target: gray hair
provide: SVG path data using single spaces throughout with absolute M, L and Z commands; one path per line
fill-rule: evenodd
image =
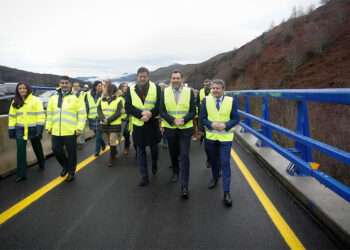
M 224 80 L 220 79 L 215 79 L 211 81 L 211 84 L 216 84 L 221 85 L 224 89 L 226 85 Z

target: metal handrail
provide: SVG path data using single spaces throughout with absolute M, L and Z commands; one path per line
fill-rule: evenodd
M 239 115 L 245 118 L 239 122 L 244 131 L 251 133 L 257 137 L 260 141 L 259 146 L 267 146 L 272 148 L 290 161 L 293 165 L 293 170 L 288 173 L 292 174 L 312 176 L 345 199 L 350 202 L 350 187 L 344 184 L 322 172 L 311 168 L 310 165 L 313 162 L 312 157 L 312 150 L 316 150 L 350 166 L 350 153 L 314 139 L 310 137 L 308 110 L 307 104 L 310 102 L 350 105 L 350 88 L 338 88 L 336 89 L 305 89 L 283 90 L 254 90 L 232 91 L 227 91 L 226 94 L 235 97 L 236 106 L 239 104 L 238 97 L 242 96 L 244 99 L 245 110 L 238 110 Z M 293 100 L 297 102 L 297 127 L 295 132 L 274 123 L 270 121 L 269 102 L 270 98 L 276 98 L 288 100 Z M 295 150 L 291 150 L 283 147 L 274 141 L 272 137 L 272 130 L 295 141 Z M 250 113 L 250 97 L 262 97 L 263 101 L 262 106 L 262 117 L 256 116 Z M 253 128 L 251 124 L 252 120 L 262 125 L 260 130 Z

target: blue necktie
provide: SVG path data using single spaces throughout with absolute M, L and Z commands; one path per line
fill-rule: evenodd
M 220 108 L 220 98 L 217 98 L 216 103 L 216 107 L 218 111 Z

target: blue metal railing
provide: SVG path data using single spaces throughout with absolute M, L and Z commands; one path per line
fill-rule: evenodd
M 259 146 L 269 146 L 286 158 L 293 164 L 291 174 L 305 175 L 314 177 L 320 182 L 338 194 L 346 200 L 350 202 L 350 188 L 337 180 L 318 170 L 314 170 L 309 166 L 312 162 L 312 150 L 316 150 L 350 166 L 350 153 L 327 144 L 314 139 L 310 137 L 309 120 L 307 102 L 326 103 L 350 105 L 350 88 L 345 89 L 310 89 L 280 90 L 256 90 L 234 91 L 228 91 L 227 94 L 236 97 L 235 101 L 237 105 L 239 104 L 238 97 L 244 97 L 244 110 L 238 110 L 238 113 L 244 118 L 240 122 L 241 127 L 247 132 L 251 133 L 259 139 L 261 143 Z M 270 98 L 277 98 L 287 100 L 293 100 L 297 102 L 297 111 L 296 132 L 271 122 L 270 120 L 269 103 Z M 272 137 L 272 130 L 291 139 L 295 142 L 295 148 L 291 149 L 285 148 L 274 141 Z M 250 111 L 250 97 L 262 97 L 262 118 L 251 114 Z M 261 125 L 261 129 L 258 130 L 252 127 L 252 121 L 256 122 Z

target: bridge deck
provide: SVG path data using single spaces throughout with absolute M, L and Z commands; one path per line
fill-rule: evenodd
M 294 244 L 286 241 L 282 236 L 285 226 L 277 227 L 272 220 L 275 215 L 268 214 L 238 167 L 236 162 L 232 160 L 232 188 L 233 208 L 226 209 L 221 202 L 222 196 L 221 185 L 214 190 L 207 190 L 207 183 L 210 177 L 210 170 L 204 167 L 205 159 L 198 142 L 193 144 L 191 150 L 191 164 L 190 197 L 189 201 L 182 201 L 179 196 L 179 185 L 170 183 L 171 171 L 168 167 L 169 159 L 166 149 L 160 149 L 160 170 L 156 177 L 152 177 L 150 187 L 142 188 L 137 186 L 139 178 L 133 151 L 128 157 L 120 156 L 113 168 L 106 168 L 107 155 L 103 155 L 92 162 L 79 172 L 75 181 L 69 184 L 63 182 L 19 213 L 0 225 L 0 249 L 60 249 L 99 249 L 104 248 L 115 249 L 287 249 Z M 317 223 L 312 220 L 309 215 L 294 202 L 290 195 L 276 180 L 236 143 L 232 146 L 243 162 L 305 248 L 310 249 L 336 249 L 335 245 Z M 30 168 L 27 182 L 14 184 L 14 176 L 0 181 L 0 217 L 3 212 L 58 176 L 60 169 L 55 159 L 52 157 L 47 160 L 47 170 L 38 173 L 37 168 Z M 91 140 L 79 154 L 80 161 L 91 155 L 93 142 Z

